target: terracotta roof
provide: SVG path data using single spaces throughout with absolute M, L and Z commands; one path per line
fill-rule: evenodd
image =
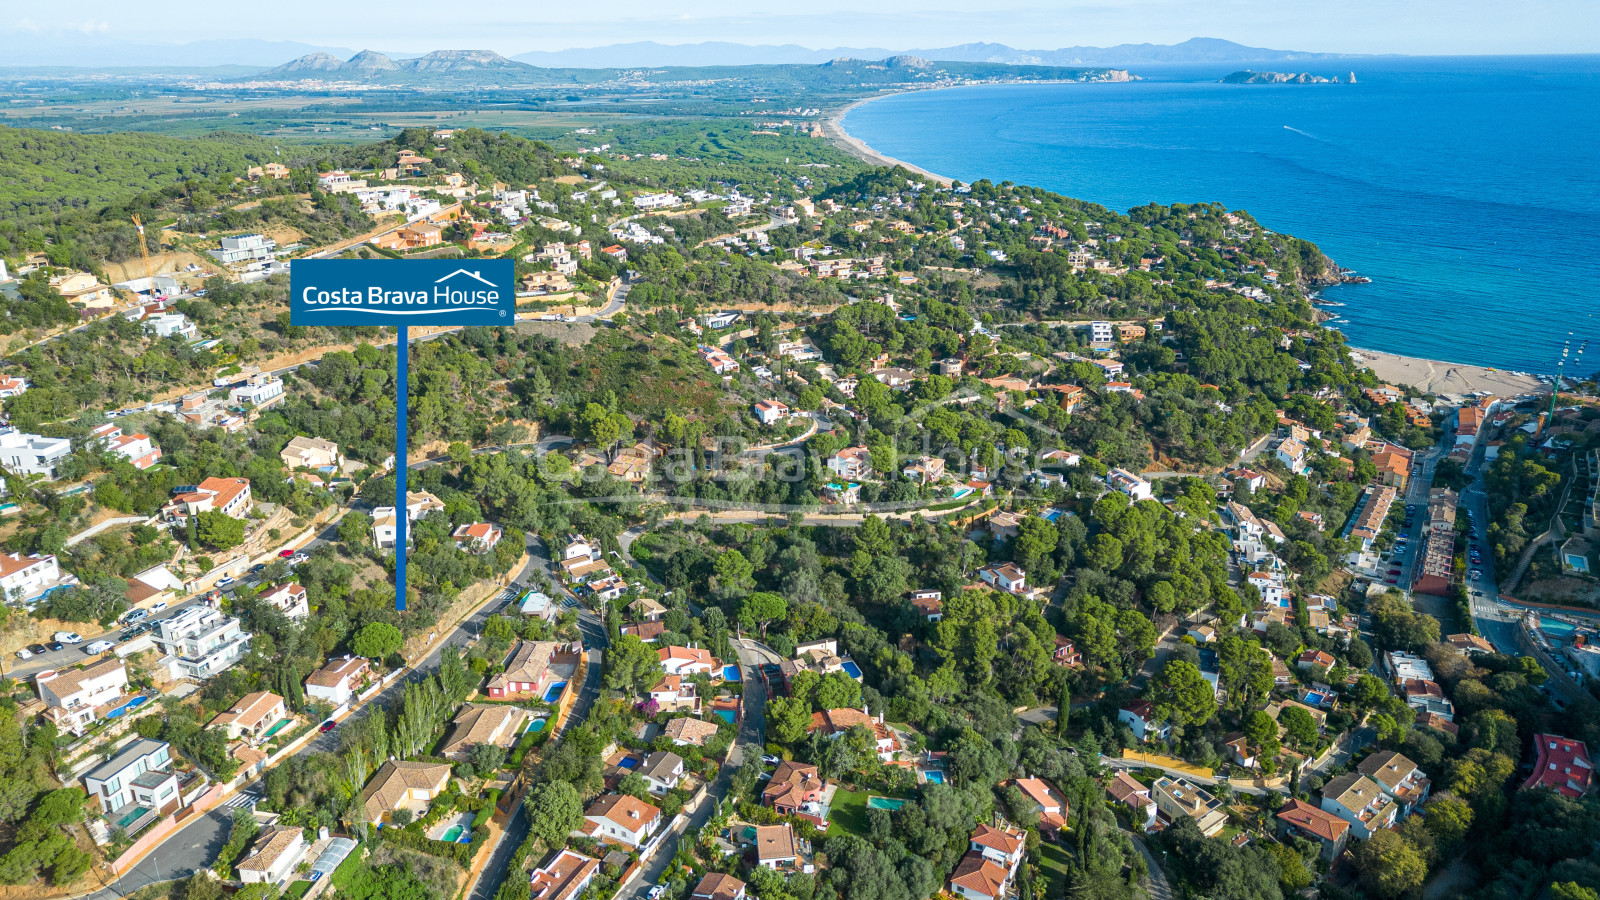
M 1417 765 L 1402 754 L 1394 751 L 1380 751 L 1364 759 L 1358 766 L 1358 771 L 1368 776 L 1393 792 L 1403 781 L 1417 770 Z
M 681 717 L 670 720 L 662 732 L 670 739 L 701 747 L 718 733 L 718 727 L 714 724 L 690 717 Z
M 530 886 L 530 896 L 536 900 L 568 900 L 584 882 L 596 872 L 600 865 L 599 861 L 571 850 L 564 848 L 549 862 L 533 871 Z
M 324 687 L 336 687 L 346 679 L 364 670 L 368 665 L 366 658 L 353 657 L 333 660 L 311 674 L 306 680 L 306 684 Z
M 604 818 L 632 832 L 638 832 L 660 817 L 660 810 L 653 805 L 624 794 L 607 794 L 596 799 L 585 813 L 585 817 Z
M 1276 818 L 1322 840 L 1332 842 L 1341 838 L 1349 830 L 1349 823 L 1340 817 L 1297 799 L 1291 799 L 1276 813 Z
M 778 803 L 798 804 L 803 796 L 813 791 L 822 789 L 826 783 L 820 776 L 818 768 L 813 765 L 786 760 L 781 762 L 763 791 L 762 800 L 764 804 L 772 805 Z
M 556 642 L 523 640 L 518 642 L 506 664 L 505 672 L 495 675 L 488 683 L 488 688 L 492 689 L 512 683 L 524 683 L 539 684 L 548 670 L 551 659 L 560 645 Z
M 441 791 L 450 778 L 451 768 L 450 764 L 389 760 L 382 765 L 362 793 L 363 807 L 372 821 L 380 818 L 382 814 L 394 811 L 404 799 L 408 791 L 413 789 L 435 791 Z
M 491 742 L 503 746 L 509 742 L 504 739 L 508 735 L 515 736 L 528 717 L 527 711 L 514 706 L 473 704 L 465 704 L 452 721 L 450 734 L 440 749 L 441 755 L 460 751 L 476 745 Z
M 49 556 L 25 557 L 18 553 L 0 554 L 0 577 L 5 577 L 25 570 L 33 566 L 48 562 L 53 558 Z
M 1151 802 L 1149 795 L 1151 790 L 1124 772 L 1119 771 L 1107 787 L 1108 793 L 1114 802 L 1130 804 L 1143 793 L 1145 803 Z
M 228 710 L 215 716 L 209 724 L 213 725 L 235 723 L 246 728 L 255 728 L 284 704 L 284 698 L 276 694 L 264 691 L 247 694 Z
M 744 890 L 746 883 L 733 876 L 721 873 L 709 873 L 694 888 L 691 895 L 694 900 L 734 900 Z
M 125 668 L 123 659 L 112 657 L 81 669 L 58 670 L 55 678 L 49 679 L 45 682 L 53 693 L 60 697 L 65 698 L 79 691 L 83 683 Z
M 1584 742 L 1545 733 L 1534 735 L 1537 758 L 1533 772 L 1524 784 L 1523 788 L 1549 787 L 1568 797 L 1581 797 L 1588 789 L 1592 780 L 1593 768 Z
M 759 861 L 779 861 L 796 858 L 792 828 L 787 824 L 756 826 L 755 843 Z
M 970 842 L 1000 851 L 1008 856 L 1014 855 L 1023 845 L 1024 837 L 1021 833 L 999 828 L 986 824 L 980 824 L 974 831 L 970 838 Z
M 236 865 L 240 870 L 262 872 L 270 870 L 280 857 L 298 841 L 303 840 L 303 830 L 298 827 L 273 827 L 264 831 L 258 838 L 250 855 Z
M 989 860 L 977 851 L 969 851 L 961 860 L 950 878 L 951 883 L 979 895 L 994 898 L 1000 897 L 1004 892 L 1008 874 L 1006 869 Z
M 657 650 L 658 659 L 664 663 L 670 660 L 691 664 L 703 664 L 715 666 L 717 660 L 706 650 L 702 648 L 693 648 L 678 646 L 669 646 Z

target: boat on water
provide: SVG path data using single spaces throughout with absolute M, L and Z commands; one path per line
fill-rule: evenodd
M 1347 305 L 1343 302 L 1318 299 L 1314 298 L 1312 302 L 1315 304 L 1322 306 L 1335 307 L 1341 307 Z

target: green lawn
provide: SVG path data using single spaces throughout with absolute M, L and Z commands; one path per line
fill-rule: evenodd
M 867 833 L 866 810 L 867 792 L 848 791 L 842 788 L 835 791 L 830 809 L 830 823 L 827 836 L 850 834 L 864 837 Z
M 1064 848 L 1050 840 L 1040 843 L 1040 872 L 1047 881 L 1047 888 L 1043 895 L 1053 897 L 1060 896 L 1064 893 L 1069 870 L 1069 856 Z
M 311 886 L 311 882 L 304 880 L 297 880 L 289 885 L 283 895 L 284 900 L 298 900 L 308 892 Z

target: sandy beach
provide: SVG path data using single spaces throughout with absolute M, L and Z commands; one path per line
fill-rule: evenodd
M 913 164 L 881 154 L 860 140 L 848 134 L 842 127 L 842 120 L 848 112 L 858 106 L 879 98 L 873 97 L 855 101 L 828 115 L 823 122 L 823 130 L 828 139 L 843 151 L 873 166 L 900 166 L 925 176 L 931 180 L 947 185 L 952 183 L 952 179 L 929 171 Z
M 1483 390 L 1497 397 L 1512 397 L 1520 394 L 1547 393 L 1549 388 L 1533 377 L 1485 367 L 1402 356 L 1383 352 L 1351 347 L 1351 355 L 1358 365 L 1370 369 L 1383 381 L 1396 385 L 1407 385 L 1429 393 L 1442 394 L 1447 393 L 1462 394 Z

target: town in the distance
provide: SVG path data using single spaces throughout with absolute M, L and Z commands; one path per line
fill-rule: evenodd
M 1312 243 L 1219 202 L 1110 209 L 1012 181 L 955 182 L 876 159 L 838 131 L 840 109 L 878 90 L 1021 80 L 1127 79 L 1127 72 L 893 60 L 584 76 L 522 102 L 487 88 L 358 84 L 393 70 L 361 57 L 225 83 L 0 81 L 0 344 L 0 685 L 0 879 L 13 897 L 161 900 L 1109 900 L 1468 897 L 1597 900 L 1600 824 L 1589 745 L 1600 740 L 1600 394 L 1579 353 L 1544 379 L 1481 370 L 1452 385 L 1402 383 L 1328 327 L 1322 289 L 1358 279 Z M 300 259 L 493 259 L 516 264 L 515 325 L 410 328 L 408 448 L 396 454 L 396 330 L 291 324 L 288 279 Z M 408 598 L 396 611 L 396 539 L 404 530 Z M 643 113 L 612 108 L 635 91 Z

